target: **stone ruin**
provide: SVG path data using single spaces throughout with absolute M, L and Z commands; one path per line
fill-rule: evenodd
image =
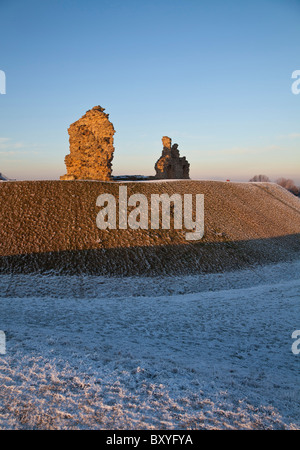
M 172 145 L 172 139 L 164 135 L 162 139 L 163 148 L 162 155 L 158 160 L 155 165 L 156 174 L 155 177 L 157 179 L 189 179 L 189 164 L 185 157 L 180 157 L 177 143 Z
M 105 109 L 99 106 L 95 106 L 77 121 L 70 125 L 68 130 L 70 147 L 70 154 L 66 155 L 65 162 L 67 170 L 67 174 L 60 177 L 61 180 L 74 180 L 78 179 L 110 181 L 112 178 L 111 174 L 112 170 L 112 162 L 114 150 L 113 141 L 113 136 L 115 132 L 113 125 L 108 119 L 109 115 L 103 112 Z
M 114 178 L 117 182 L 119 177 L 112 177 L 112 164 L 114 149 L 113 142 L 113 138 L 115 131 L 113 125 L 108 119 L 109 115 L 103 112 L 106 110 L 100 106 L 95 106 L 78 120 L 69 126 L 68 130 L 69 136 L 70 152 L 65 158 L 65 162 L 68 173 L 60 177 L 61 180 L 91 180 L 112 181 Z M 189 164 L 185 157 L 180 157 L 177 144 L 172 144 L 171 138 L 165 136 L 162 138 L 163 148 L 162 155 L 155 164 L 156 175 L 153 177 L 136 176 L 130 177 L 136 181 L 144 179 L 189 179 Z M 128 175 L 125 180 L 129 180 Z

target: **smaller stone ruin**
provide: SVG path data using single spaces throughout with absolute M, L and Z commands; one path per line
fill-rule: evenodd
M 172 145 L 172 139 L 164 135 L 162 139 L 163 148 L 162 155 L 158 160 L 155 165 L 156 174 L 155 179 L 189 179 L 189 164 L 185 157 L 180 157 L 177 143 Z
M 113 143 L 113 136 L 115 132 L 113 125 L 108 119 L 109 115 L 104 112 L 104 107 L 96 106 L 87 111 L 85 115 L 71 125 L 68 130 L 70 147 L 70 154 L 66 155 L 65 162 L 67 170 L 67 174 L 60 177 L 61 180 L 74 180 L 78 179 L 87 180 L 99 180 L 108 181 L 112 180 L 111 171 L 114 148 Z

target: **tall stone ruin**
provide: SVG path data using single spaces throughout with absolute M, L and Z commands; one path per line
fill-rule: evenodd
M 162 155 L 158 160 L 155 165 L 156 174 L 155 177 L 157 179 L 189 179 L 189 164 L 185 157 L 180 157 L 177 143 L 172 145 L 172 139 L 164 135 L 162 139 L 163 148 Z
M 113 125 L 108 119 L 109 115 L 104 113 L 104 109 L 100 106 L 95 106 L 78 120 L 69 126 L 68 132 L 69 134 L 70 153 L 65 158 L 65 162 L 67 170 L 67 174 L 60 177 L 61 180 L 74 180 L 78 179 L 85 180 L 99 180 L 108 181 L 112 180 L 111 171 L 112 173 L 112 162 L 114 150 L 113 141 L 113 136 L 115 132 Z

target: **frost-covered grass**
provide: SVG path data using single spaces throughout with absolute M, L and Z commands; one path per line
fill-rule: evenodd
M 52 276 L 26 275 L 1 276 L 0 327 L 7 334 L 7 355 L 0 355 L 0 428 L 55 429 L 72 428 L 95 429 L 189 429 L 193 428 L 276 429 L 299 429 L 299 356 L 293 355 L 291 333 L 299 327 L 299 262 L 295 262 L 223 274 L 209 274 L 189 277 L 129 278 L 111 278 L 87 276 Z

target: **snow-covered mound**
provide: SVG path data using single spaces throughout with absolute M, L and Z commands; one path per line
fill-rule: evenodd
M 232 273 L 191 276 L 159 281 L 160 291 L 150 294 L 158 279 L 142 278 L 127 278 L 111 280 L 104 277 L 82 276 L 65 276 L 17 275 L 0 277 L 6 280 L 0 291 L 0 328 L 6 332 L 6 355 L 0 355 L 0 428 L 9 429 L 214 429 L 300 429 L 299 412 L 299 355 L 293 354 L 291 334 L 299 327 L 299 261 Z

